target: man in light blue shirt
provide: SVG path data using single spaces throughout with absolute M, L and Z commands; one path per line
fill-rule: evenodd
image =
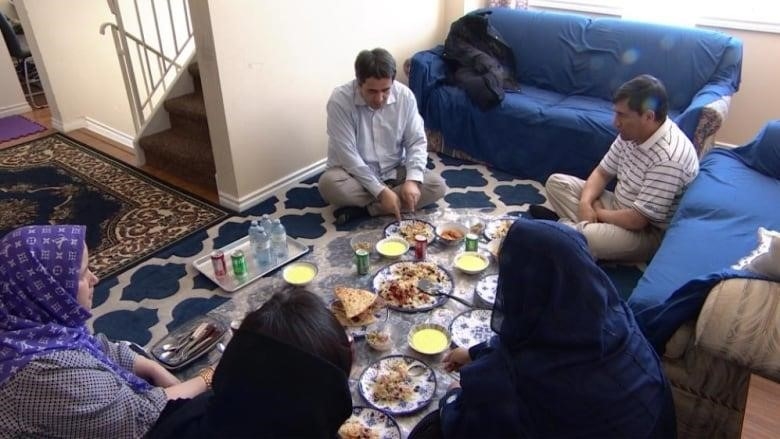
M 395 81 L 396 65 L 392 56 L 384 48 L 360 51 L 355 62 L 356 79 L 334 89 L 327 105 L 327 131 L 329 138 L 327 168 L 319 180 L 319 190 L 324 199 L 337 208 L 333 213 L 337 224 L 344 224 L 352 220 L 368 216 L 393 215 L 399 220 L 401 211 L 412 211 L 435 202 L 445 194 L 446 184 L 440 175 L 427 171 L 427 142 L 422 119 L 418 111 L 415 97 L 408 87 Z

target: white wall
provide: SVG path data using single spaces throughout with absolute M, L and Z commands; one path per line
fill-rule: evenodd
M 274 185 L 290 179 L 299 171 L 321 163 L 326 155 L 325 108 L 327 100 L 334 87 L 352 79 L 354 58 L 360 50 L 380 46 L 389 50 L 395 57 L 400 71 L 404 61 L 414 53 L 440 43 L 449 26 L 444 19 L 445 0 L 342 0 L 264 1 L 242 0 L 190 0 L 205 98 L 210 107 L 224 105 L 224 116 L 208 112 L 221 200 L 229 205 L 255 202 Z
M 52 111 L 52 120 L 55 127 L 64 131 L 87 127 L 130 147 L 135 132 L 124 86 L 111 36 L 99 34 L 100 24 L 114 20 L 105 1 L 91 0 L 15 0 L 16 9 L 24 25 L 29 44 L 36 60 L 43 60 L 43 64 L 37 63 L 43 75 L 43 81 L 48 101 Z
M 15 72 L 13 62 L 4 41 L 0 46 L 0 84 L 3 84 L 0 88 L 0 117 L 4 117 L 25 112 L 30 111 L 30 107 L 25 99 L 22 89 Z M 0 11 L 15 18 L 16 14 L 8 0 L 0 0 Z

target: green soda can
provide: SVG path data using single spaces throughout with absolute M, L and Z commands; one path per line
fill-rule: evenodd
M 478 251 L 478 237 L 477 235 L 472 233 L 468 233 L 465 237 L 465 251 Z
M 367 250 L 361 249 L 357 249 L 355 252 L 355 256 L 357 271 L 358 275 L 364 275 L 368 274 L 370 267 L 369 258 L 369 254 Z
M 231 262 L 233 270 L 234 276 L 238 277 L 242 277 L 247 275 L 247 265 L 245 256 L 242 250 L 235 250 L 231 255 Z

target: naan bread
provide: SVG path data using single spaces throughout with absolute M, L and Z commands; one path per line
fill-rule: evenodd
M 331 310 L 339 322 L 344 326 L 367 326 L 377 321 L 376 312 L 384 306 L 384 300 L 378 297 L 365 311 L 352 318 L 347 318 L 342 304 L 340 300 L 334 301 L 331 305 Z
M 370 291 L 359 289 L 340 286 L 336 288 L 335 296 L 341 301 L 347 318 L 350 319 L 364 312 L 376 299 L 378 296 Z

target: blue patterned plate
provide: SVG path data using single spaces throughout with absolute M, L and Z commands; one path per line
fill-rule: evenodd
M 390 223 L 385 227 L 384 232 L 386 237 L 397 235 L 403 236 L 413 247 L 414 243 L 414 236 L 417 234 L 422 234 L 426 236 L 429 245 L 435 238 L 435 227 L 430 223 L 426 221 L 415 219 L 402 219 L 402 220 Z
M 503 217 L 492 220 L 487 223 L 485 227 L 484 234 L 488 241 L 491 241 L 495 239 L 502 239 L 507 235 L 508 231 L 511 226 L 517 219 L 516 217 Z
M 358 388 L 360 393 L 367 403 L 373 407 L 393 415 L 404 415 L 416 412 L 429 405 L 436 392 L 436 379 L 434 371 L 425 363 L 415 358 L 404 355 L 392 355 L 380 359 L 366 368 L 359 377 Z M 423 369 L 421 374 L 400 373 L 401 377 L 394 374 L 394 370 L 408 371 L 412 366 L 416 370 Z M 385 391 L 389 391 L 396 395 L 388 394 L 387 398 L 382 397 Z M 405 395 L 396 397 L 399 393 Z M 391 379 L 394 375 L 397 379 Z M 405 379 L 400 379 L 405 375 Z
M 459 347 L 467 348 L 488 340 L 495 334 L 491 328 L 491 321 L 492 311 L 483 309 L 473 309 L 462 313 L 455 317 L 450 325 L 451 341 Z
M 454 282 L 450 273 L 440 266 L 431 262 L 419 261 L 403 261 L 390 264 L 380 269 L 375 275 L 372 281 L 373 290 L 385 300 L 388 308 L 402 312 L 415 312 L 426 311 L 442 305 L 449 299 L 446 295 L 430 296 L 419 291 L 416 286 L 419 280 L 425 278 L 440 286 L 443 293 L 452 294 Z
M 484 302 L 484 303 L 492 306 L 495 301 L 498 278 L 498 274 L 484 275 L 478 282 L 475 288 L 475 292 L 478 298 Z
M 355 420 L 372 431 L 379 439 L 401 439 L 401 434 L 400 429 L 396 421 L 388 414 L 374 408 L 363 406 L 353 406 L 352 415 L 345 423 Z

